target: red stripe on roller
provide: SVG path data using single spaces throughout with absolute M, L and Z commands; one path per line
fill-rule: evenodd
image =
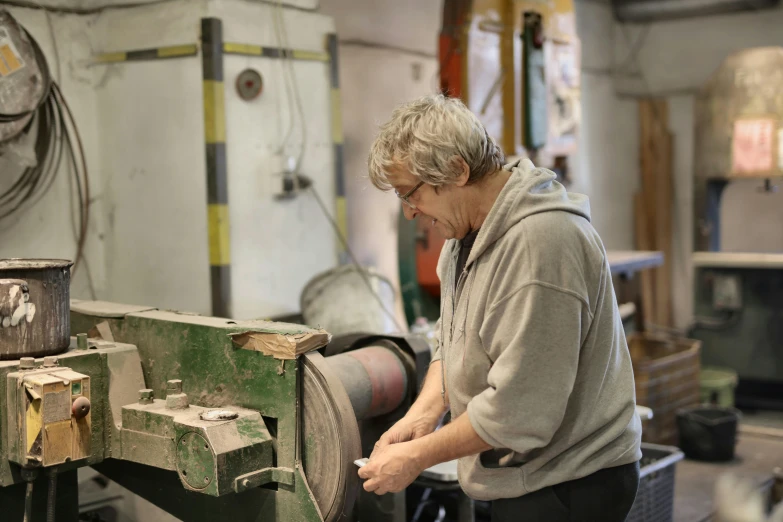
M 373 346 L 349 352 L 345 354 L 354 358 L 360 362 L 370 378 L 372 395 L 369 417 L 388 413 L 396 409 L 402 402 L 406 395 L 406 379 L 404 367 L 398 357 L 393 351 L 383 347 Z

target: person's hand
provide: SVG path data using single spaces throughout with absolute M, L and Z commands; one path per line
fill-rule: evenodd
M 438 420 L 423 416 L 414 416 L 406 415 L 385 432 L 376 443 L 370 457 L 371 458 L 375 456 L 377 451 L 390 445 L 412 441 L 434 432 Z
M 424 469 L 419 456 L 412 446 L 413 442 L 404 442 L 391 444 L 375 449 L 367 464 L 360 468 L 358 472 L 360 478 L 365 479 L 364 489 L 369 492 L 373 492 L 380 495 L 390 492 L 398 492 L 403 490 L 411 484 Z

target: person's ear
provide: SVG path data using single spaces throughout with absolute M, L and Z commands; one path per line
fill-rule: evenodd
M 468 182 L 470 175 L 470 169 L 468 165 L 464 159 L 459 156 L 455 156 L 453 161 L 458 168 L 460 173 L 454 184 L 455 186 L 460 187 L 465 186 Z

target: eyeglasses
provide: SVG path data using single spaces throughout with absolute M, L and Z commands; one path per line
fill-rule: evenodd
M 426 182 L 420 181 L 415 187 L 403 195 L 402 195 L 396 190 L 394 191 L 397 197 L 402 200 L 405 204 L 411 208 L 411 209 L 416 210 L 417 208 L 414 204 L 409 201 L 410 196 L 418 190 Z

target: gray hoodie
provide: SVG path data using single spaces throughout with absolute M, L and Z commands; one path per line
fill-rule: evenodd
M 528 159 L 504 167 L 513 173 L 497 198 L 481 229 L 455 288 L 456 264 L 460 241 L 450 240 L 444 245 L 437 268 L 442 285 L 440 341 L 433 360 L 442 359 L 443 379 L 453 418 L 467 412 L 471 424 L 481 438 L 496 449 L 460 459 L 458 469 L 460 484 L 469 496 L 481 500 L 516 497 L 555 484 L 583 477 L 602 469 L 637 462 L 640 458 L 641 423 L 635 411 L 635 392 L 631 361 L 618 309 L 603 243 L 590 223 L 589 204 L 585 196 L 567 193 L 552 171 L 535 167 Z

